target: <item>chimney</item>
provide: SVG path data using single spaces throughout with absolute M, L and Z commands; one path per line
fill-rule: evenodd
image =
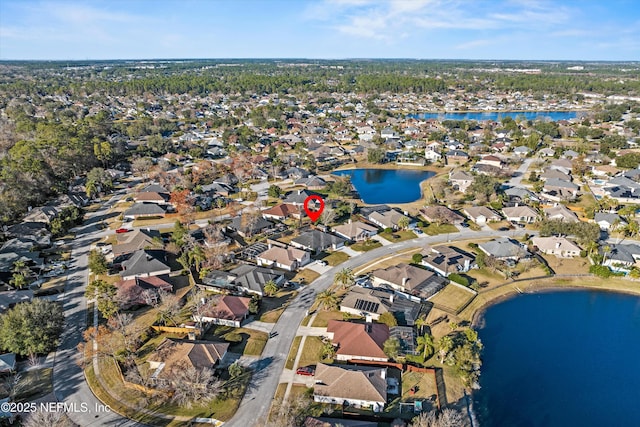
M 407 277 L 403 277 L 402 280 L 402 288 L 405 288 L 406 287 L 406 283 L 408 280 L 408 278 Z
M 382 379 L 386 379 L 387 373 L 387 369 L 385 368 L 384 367 L 381 371 L 381 377 Z
M 373 320 L 371 314 L 367 314 L 365 317 L 365 320 L 367 324 L 373 323 L 372 322 Z M 365 327 L 365 331 L 367 328 L 368 327 Z
M 389 299 L 391 304 L 395 303 L 394 302 L 395 294 L 391 294 Z
M 561 243 L 561 242 L 557 241 L 555 246 L 557 250 L 559 247 L 560 249 Z
M 515 204 L 515 207 L 518 207 L 519 205 L 519 204 L 517 201 Z

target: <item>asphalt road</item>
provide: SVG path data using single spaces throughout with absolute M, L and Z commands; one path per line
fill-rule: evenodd
M 82 340 L 82 334 L 86 327 L 86 300 L 84 295 L 88 277 L 88 254 L 91 243 L 95 242 L 104 234 L 94 225 L 100 222 L 110 206 L 118 199 L 114 196 L 103 208 L 96 212 L 88 215 L 87 221 L 81 226 L 74 230 L 76 237 L 72 243 L 72 259 L 68 271 L 68 275 L 63 298 L 65 317 L 65 326 L 61 341 L 54 358 L 53 378 L 54 394 L 59 402 L 63 402 L 67 407 L 67 414 L 72 421 L 82 427 L 93 426 L 140 426 L 143 425 L 123 417 L 105 407 L 94 395 L 85 380 L 82 368 L 77 364 L 78 356 L 77 346 Z
M 456 240 L 478 239 L 498 236 L 518 237 L 524 235 L 526 231 L 531 234 L 531 230 L 517 230 L 502 232 L 492 230 L 474 231 L 466 229 L 460 232 L 433 236 L 422 235 L 418 238 L 381 247 L 358 255 L 337 266 L 332 268 L 301 291 L 285 310 L 272 330 L 279 334 L 267 342 L 262 355 L 251 367 L 255 371 L 250 385 L 235 416 L 224 426 L 235 427 L 264 426 L 266 421 L 289 351 L 300 324 L 313 303 L 316 294 L 325 290 L 332 284 L 335 273 L 344 268 L 352 268 L 355 272 L 358 267 L 379 258 L 393 254 L 407 249 L 424 245 Z

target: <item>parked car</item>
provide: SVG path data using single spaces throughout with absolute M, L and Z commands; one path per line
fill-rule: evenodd
M 130 231 L 131 231 L 131 229 L 125 228 L 119 228 L 115 230 L 115 233 L 119 233 L 118 234 L 122 233 L 126 233 Z
M 327 266 L 327 263 L 324 261 L 319 260 L 317 263 L 321 266 Z
M 296 374 L 306 376 L 314 376 L 315 374 L 315 367 L 313 366 L 306 366 L 304 367 L 300 367 L 296 370 Z

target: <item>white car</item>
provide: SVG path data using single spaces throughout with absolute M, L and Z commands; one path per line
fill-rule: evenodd
M 327 263 L 325 261 L 319 260 L 317 261 L 318 265 L 323 266 L 327 266 Z

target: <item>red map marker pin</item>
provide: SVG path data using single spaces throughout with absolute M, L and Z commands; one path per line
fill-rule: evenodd
M 304 209 L 309 217 L 313 222 L 317 221 L 320 216 L 321 215 L 325 205 L 323 200 L 320 196 L 316 195 L 310 195 L 305 199 L 304 204 Z M 314 206 L 317 210 L 310 209 L 309 205 L 312 201 L 315 206 Z

